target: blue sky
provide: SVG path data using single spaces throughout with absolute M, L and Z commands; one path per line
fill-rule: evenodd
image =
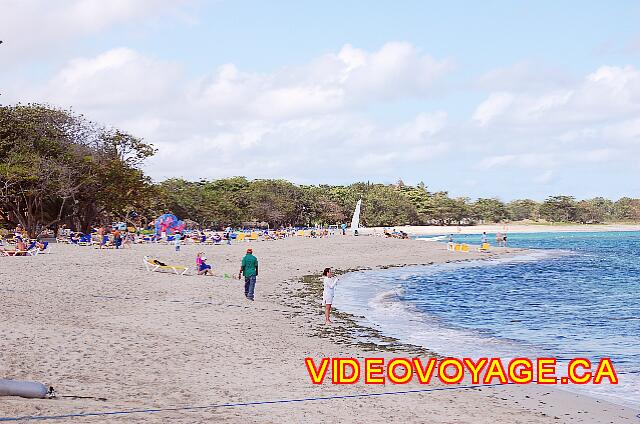
M 541 199 L 549 195 L 572 194 L 582 198 L 600 195 L 609 197 L 640 196 L 640 34 L 640 4 L 636 2 L 499 2 L 328 2 L 191 1 L 5 0 L 0 22 L 1 103 L 41 101 L 75 109 L 100 122 L 120 127 L 156 145 L 160 151 L 145 167 L 154 178 L 181 177 L 192 179 L 245 175 L 251 178 L 286 178 L 301 183 L 348 183 L 360 180 L 416 183 L 423 180 L 432 190 L 448 190 L 455 196 Z

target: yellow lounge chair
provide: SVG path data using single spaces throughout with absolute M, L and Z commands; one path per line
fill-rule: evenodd
M 151 259 L 147 256 L 144 256 L 143 262 L 147 271 L 150 272 L 158 271 L 159 272 L 165 270 L 169 270 L 173 271 L 177 275 L 184 275 L 189 269 L 189 267 L 182 266 L 176 265 L 160 265 L 156 263 Z
M 238 234 L 237 235 L 236 240 L 239 241 L 244 241 L 246 235 L 244 233 L 240 233 Z
M 259 240 L 258 239 L 258 234 L 256 232 L 252 232 L 249 238 L 247 239 L 253 241 Z
M 478 249 L 479 252 L 488 252 L 490 250 L 490 246 L 489 243 L 482 243 L 482 244 Z

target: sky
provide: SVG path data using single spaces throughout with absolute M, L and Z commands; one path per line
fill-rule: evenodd
M 347 184 L 358 181 L 416 184 L 423 181 L 431 191 L 447 190 L 452 196 L 544 199 L 552 195 L 623 197 L 640 197 L 640 24 L 640 4 L 636 1 L 483 1 L 378 1 L 108 0 L 0 0 L 0 104 L 35 102 L 70 108 L 100 123 L 122 129 L 154 145 L 159 151 L 144 167 L 154 181 L 175 177 L 197 180 L 243 175 L 249 178 L 284 178 L 300 184 Z

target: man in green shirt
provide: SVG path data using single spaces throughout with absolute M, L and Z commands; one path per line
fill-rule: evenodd
M 238 279 L 244 274 L 245 280 L 245 294 L 246 298 L 252 301 L 254 300 L 254 291 L 256 282 L 256 278 L 258 275 L 258 262 L 257 258 L 253 254 L 252 248 L 248 248 L 245 256 L 243 257 L 239 274 Z

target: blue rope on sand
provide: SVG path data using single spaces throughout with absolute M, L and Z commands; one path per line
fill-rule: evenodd
M 317 397 L 311 397 L 292 399 L 285 399 L 266 401 L 261 401 L 193 406 L 174 407 L 151 409 L 139 409 L 115 411 L 76 413 L 60 415 L 42 416 L 0 417 L 0 422 L 15 421 L 38 420 L 52 420 L 81 417 L 122 415 L 148 413 L 190 411 L 208 409 L 235 407 L 241 407 L 274 404 L 297 403 L 315 401 L 358 398 L 420 393 L 450 390 L 473 389 L 477 388 L 501 386 L 515 383 L 495 383 L 497 384 L 439 387 L 435 388 L 398 391 L 375 393 L 364 393 L 348 395 L 340 395 Z
M 242 407 L 275 404 L 298 403 L 316 401 L 360 398 L 422 393 L 452 390 L 460 390 L 502 386 L 516 383 L 497 383 L 495 384 L 456 386 L 437 387 L 435 388 L 394 391 L 375 393 L 364 393 L 348 395 L 340 395 L 291 399 L 282 399 L 278 400 L 215 404 L 196 406 L 191 406 L 173 407 L 150 409 L 136 409 L 116 411 L 93 412 L 64 414 L 60 415 L 51 415 L 11 417 L 0 417 L 0 422 L 28 421 L 29 420 L 58 420 L 71 418 L 105 416 L 116 416 L 136 414 L 145 414 L 167 412 L 173 412 L 190 411 L 210 409 L 225 408 Z M 639 374 L 640 370 L 635 371 L 619 372 L 618 375 L 627 374 Z M 636 418 L 640 418 L 639 413 Z

